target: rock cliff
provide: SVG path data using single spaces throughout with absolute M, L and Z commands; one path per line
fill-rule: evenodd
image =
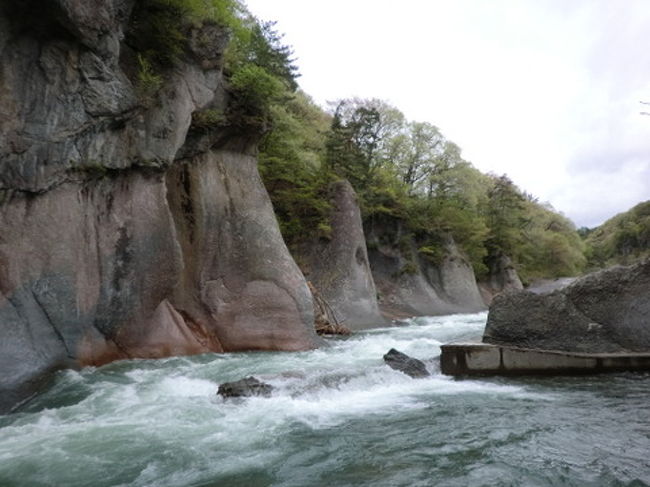
M 0 364 L 0 411 L 5 411 L 31 395 L 55 368 L 105 363 L 115 359 L 251 349 L 270 350 L 300 350 L 316 346 L 311 298 L 306 282 L 283 243 L 271 205 L 257 173 L 255 150 L 261 129 L 224 121 L 215 127 L 197 127 L 193 120 L 203 110 L 229 114 L 232 97 L 222 74 L 223 56 L 228 36 L 215 24 L 192 28 L 184 54 L 165 74 L 163 86 L 145 95 L 138 83 L 136 54 L 128 42 L 134 0 L 55 0 L 44 3 L 33 0 L 3 2 L 0 13 Z
M 436 315 L 479 311 L 486 308 L 480 295 L 472 267 L 459 250 L 450 236 L 445 237 L 441 246 L 441 256 L 433 261 L 419 253 L 415 239 L 404 231 L 401 222 L 393 220 L 377 224 L 370 224 L 367 229 L 370 265 L 380 297 L 380 308 L 388 317 L 401 317 L 417 315 Z
M 488 259 L 488 274 L 485 280 L 480 283 L 479 288 L 484 301 L 489 306 L 496 295 L 502 293 L 510 293 L 520 291 L 524 289 L 523 285 L 511 260 L 507 255 L 500 254 Z
M 310 243 L 304 251 L 300 261 L 305 262 L 305 272 L 307 277 L 320 292 L 343 325 L 352 330 L 380 326 L 387 322 L 380 313 L 377 302 L 377 293 L 369 265 L 366 243 L 357 197 L 350 183 L 344 180 L 331 184 L 330 197 L 333 207 L 330 218 L 331 236 L 330 240 L 322 239 Z
M 483 341 L 489 343 L 527 348 L 595 353 L 616 352 L 650 352 L 650 259 L 638 264 L 627 267 L 618 266 L 586 276 L 561 289 L 545 294 L 536 294 L 526 291 L 496 296 L 491 305 Z

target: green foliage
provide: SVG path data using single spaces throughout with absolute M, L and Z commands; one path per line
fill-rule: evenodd
M 237 35 L 246 30 L 242 20 L 245 10 L 238 0 L 141 0 L 135 3 L 126 41 L 137 54 L 138 68 L 137 77 L 139 93 L 147 102 L 163 84 L 164 76 L 182 57 L 186 48 L 190 29 L 206 23 L 214 23 L 223 26 Z
M 444 249 L 439 246 L 430 243 L 429 245 L 421 246 L 418 250 L 418 254 L 420 255 L 434 265 L 438 265 L 442 262 L 445 255 Z
M 344 178 L 349 180 L 358 192 L 365 191 L 375 183 L 375 179 L 380 168 L 385 165 L 386 159 L 387 147 L 391 134 L 400 129 L 404 122 L 404 115 L 393 107 L 380 100 L 375 99 L 369 100 L 349 99 L 338 102 L 334 113 L 331 127 L 326 141 L 326 161 L 329 169 Z
M 435 126 L 427 123 L 407 122 L 399 111 L 380 101 L 353 99 L 340 101 L 336 106 L 326 144 L 326 159 L 328 168 L 337 175 L 350 180 L 359 195 L 364 220 L 370 223 L 392 219 L 402 222 L 405 229 L 413 235 L 420 246 L 419 253 L 426 259 L 439 261 L 444 256 L 444 240 L 450 236 L 461 246 L 479 277 L 488 271 L 487 262 L 499 255 L 508 254 L 525 277 L 575 275 L 584 267 L 583 246 L 577 233 L 570 222 L 550 209 L 540 205 L 529 195 L 520 191 L 506 176 L 485 176 L 462 158 L 460 148 L 446 139 Z
M 235 123 L 266 124 L 270 122 L 271 105 L 279 103 L 298 87 L 295 80 L 298 75 L 290 47 L 282 44 L 282 36 L 277 33 L 272 22 L 259 22 L 249 15 L 240 0 L 143 0 L 135 4 L 127 41 L 135 50 L 138 55 L 139 67 L 138 79 L 147 94 L 162 84 L 162 75 L 180 60 L 186 49 L 190 29 L 209 23 L 218 24 L 229 30 L 232 37 L 226 56 L 226 69 L 236 101 L 233 105 L 232 115 Z M 198 126 L 204 126 L 215 121 L 198 119 Z
M 594 229 L 583 231 L 589 267 L 593 269 L 600 268 L 616 264 L 628 264 L 650 255 L 650 200 L 639 204 L 628 211 L 615 216 L 600 226 Z
M 132 15 L 127 42 L 134 47 L 142 64 L 144 62 L 150 70 L 159 70 L 170 67 L 178 60 L 184 49 L 186 41 L 185 26 L 183 20 L 187 18 L 188 14 L 185 2 L 178 0 L 144 0 L 135 4 Z
M 493 177 L 492 186 L 488 191 L 488 199 L 486 211 L 487 224 L 490 230 L 486 243 L 489 253 L 495 254 L 502 253 L 512 256 L 517 248 L 523 243 L 522 231 L 526 222 L 524 215 L 524 198 L 519 190 L 505 174 L 499 177 Z
M 138 74 L 138 81 L 137 88 L 140 96 L 146 100 L 150 100 L 161 87 L 163 82 L 162 77 L 155 72 L 149 60 L 142 55 L 138 55 L 138 63 L 139 67 Z
M 127 42 L 157 70 L 169 68 L 177 62 L 184 52 L 187 42 L 187 35 L 190 27 L 198 27 L 206 23 L 213 23 L 224 26 L 236 35 L 241 35 L 244 30 L 243 18 L 247 12 L 238 0 L 139 0 L 135 5 L 132 15 Z
M 257 124 L 269 122 L 271 115 L 271 106 L 279 102 L 286 93 L 284 87 L 279 79 L 269 73 L 262 67 L 252 64 L 246 64 L 234 72 L 230 79 L 231 87 L 236 99 L 236 104 L 233 109 L 236 116 L 245 119 L 246 123 L 252 123 Z
M 143 0 L 136 3 L 127 41 L 137 55 L 139 89 L 143 98 L 150 98 L 161 88 L 165 75 L 185 54 L 190 30 L 206 23 L 222 25 L 233 34 L 226 53 L 224 70 L 232 97 L 226 114 L 209 108 L 193 114 L 192 128 L 210 130 L 226 124 L 257 128 L 266 133 L 259 150 L 260 173 L 269 192 L 285 239 L 294 247 L 313 237 L 330 238 L 329 214 L 332 209 L 327 187 L 336 179 L 348 178 L 357 192 L 364 222 L 398 222 L 407 259 L 403 272 L 415 272 L 416 256 L 412 250 L 412 241 L 418 242 L 418 255 L 433 262 L 441 262 L 450 237 L 461 246 L 479 275 L 486 273 L 489 259 L 506 252 L 525 277 L 578 274 L 584 265 L 583 242 L 569 221 L 520 191 L 507 177 L 484 176 L 462 157 L 460 148 L 429 123 L 407 121 L 400 111 L 380 100 L 347 99 L 337 103 L 331 116 L 325 113 L 296 88 L 297 71 L 291 48 L 285 45 L 273 22 L 259 22 L 248 14 L 239 0 Z M 621 225 L 605 245 L 589 245 L 592 259 L 608 259 L 611 254 L 631 255 L 648 243 L 648 228 L 635 220 Z
M 295 91 L 298 87 L 295 79 L 299 76 L 297 67 L 293 58 L 293 51 L 289 46 L 282 44 L 283 35 L 278 33 L 275 29 L 276 22 L 261 22 L 253 25 L 251 32 L 247 54 L 247 63 L 253 64 L 259 66 L 263 66 L 268 73 L 278 79 L 282 80 L 291 92 Z
M 322 165 L 325 132 L 329 124 L 329 117 L 302 92 L 298 92 L 294 98 L 284 101 L 282 105 L 271 105 L 273 126 L 260 145 L 259 162 L 260 173 L 271 198 L 285 240 L 289 246 L 297 245 L 306 239 L 315 236 L 326 239 L 330 237 L 329 214 L 331 207 L 326 190 L 334 177 Z
M 191 127 L 195 129 L 209 130 L 222 125 L 226 122 L 227 118 L 222 111 L 214 109 L 205 109 L 203 110 L 194 112 L 192 115 Z
M 400 275 L 412 275 L 417 273 L 418 269 L 416 265 L 413 261 L 407 261 L 400 269 Z

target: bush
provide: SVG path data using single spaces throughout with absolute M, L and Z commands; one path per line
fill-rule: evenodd
M 281 81 L 269 73 L 262 67 L 250 64 L 243 66 L 231 75 L 230 81 L 231 87 L 236 99 L 236 111 L 240 112 L 244 116 L 256 118 L 263 122 L 270 118 L 272 104 L 281 100 L 283 94 L 285 94 L 285 89 Z
M 163 82 L 162 77 L 158 74 L 156 74 L 149 60 L 142 55 L 138 55 L 139 70 L 138 73 L 138 83 L 137 88 L 140 96 L 146 100 L 150 100 L 160 88 Z

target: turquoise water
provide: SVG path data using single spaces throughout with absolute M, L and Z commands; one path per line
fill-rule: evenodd
M 642 486 L 650 484 L 650 374 L 623 374 L 575 378 L 455 380 L 438 374 L 439 343 L 481 335 L 486 314 L 414 319 L 405 327 L 377 329 L 345 339 L 331 340 L 329 348 L 303 353 L 249 353 L 115 363 L 104 367 L 61 372 L 53 386 L 19 412 L 0 417 L 0 486 L 435 486 Z M 273 397 L 224 401 L 215 394 L 219 383 L 253 374 L 276 387 Z M 383 365 L 382 355 L 392 347 L 427 361 L 432 378 L 414 380 Z

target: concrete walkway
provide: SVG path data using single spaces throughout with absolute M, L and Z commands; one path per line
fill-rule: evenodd
M 526 349 L 482 343 L 452 343 L 441 346 L 441 370 L 443 374 L 455 376 L 472 375 L 570 375 L 593 374 L 607 372 L 634 371 L 650 370 L 650 353 L 604 353 L 594 354 L 559 351 Z

